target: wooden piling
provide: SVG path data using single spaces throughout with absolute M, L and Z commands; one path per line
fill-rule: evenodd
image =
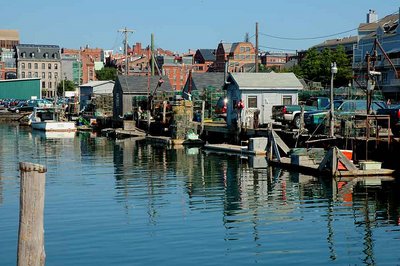
M 200 136 L 203 133 L 204 127 L 205 111 L 205 101 L 202 101 L 202 105 L 201 116 L 201 125 Z
M 25 162 L 20 162 L 19 166 L 21 178 L 20 187 L 20 211 L 19 224 L 18 245 L 17 266 L 44 265 L 45 263 L 44 236 L 44 228 L 43 224 L 44 208 L 45 176 L 47 169 L 42 165 Z

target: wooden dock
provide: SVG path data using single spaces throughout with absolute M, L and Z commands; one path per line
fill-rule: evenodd
M 205 150 L 211 150 L 219 152 L 234 153 L 234 154 L 243 155 L 243 154 L 248 155 L 256 155 L 256 152 L 254 151 L 249 151 L 247 146 L 243 146 L 227 144 L 205 144 L 204 147 Z M 265 156 L 265 151 L 264 154 Z

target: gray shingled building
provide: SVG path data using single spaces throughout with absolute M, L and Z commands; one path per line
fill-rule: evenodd
M 125 115 L 125 114 L 132 113 L 135 103 L 136 99 L 145 99 L 157 89 L 156 93 L 168 92 L 173 93 L 170 83 L 167 76 L 161 76 L 163 77 L 155 76 L 125 76 L 119 75 L 116 80 L 113 92 L 113 102 L 114 100 L 113 109 L 114 107 L 113 116 L 115 120 L 117 120 Z M 157 88 L 160 78 L 164 81 L 161 86 Z

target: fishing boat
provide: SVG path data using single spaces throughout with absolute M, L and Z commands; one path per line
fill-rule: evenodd
M 53 132 L 72 132 L 76 131 L 76 127 L 75 122 L 71 121 L 67 121 L 67 120 L 62 109 L 54 107 L 49 108 L 35 108 L 33 112 L 30 116 L 30 124 L 32 129 Z

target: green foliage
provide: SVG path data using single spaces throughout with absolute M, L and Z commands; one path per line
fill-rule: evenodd
M 115 82 L 117 75 L 117 69 L 112 67 L 104 67 L 103 69 L 95 71 L 97 80 L 114 80 Z
M 334 82 L 335 87 L 346 86 L 352 78 L 352 73 L 351 64 L 350 60 L 346 54 L 343 46 L 339 46 L 335 49 L 337 50 L 325 49 L 320 53 L 316 48 L 310 48 L 307 52 L 304 59 L 299 63 L 301 64 L 295 66 L 290 70 L 298 76 L 310 81 L 321 82 L 322 84 L 329 85 L 331 78 L 331 63 L 336 62 L 338 70 L 338 73 L 335 75 Z
M 62 95 L 63 91 L 75 91 L 76 86 L 75 85 L 73 81 L 69 80 L 64 80 L 60 82 L 57 87 L 57 91 L 58 95 Z

